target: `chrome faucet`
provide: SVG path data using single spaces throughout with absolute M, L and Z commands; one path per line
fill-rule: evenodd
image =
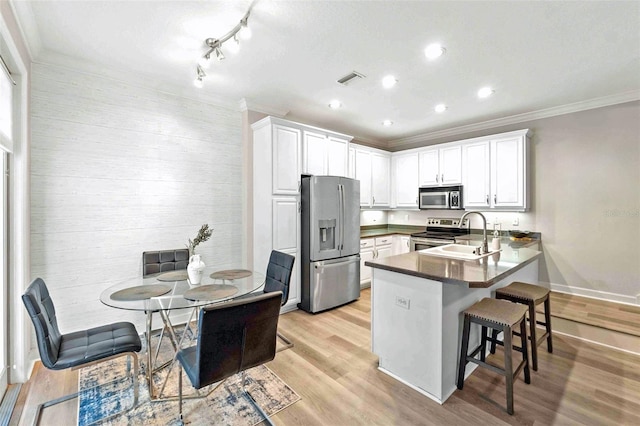
M 464 221 L 465 218 L 469 215 L 473 213 L 477 214 L 482 218 L 483 224 L 483 239 L 482 248 L 481 246 L 482 253 L 487 253 L 489 252 L 488 248 L 487 231 L 487 224 L 485 216 L 481 213 L 477 211 L 470 211 L 464 213 L 460 220 L 458 227 L 462 228 Z

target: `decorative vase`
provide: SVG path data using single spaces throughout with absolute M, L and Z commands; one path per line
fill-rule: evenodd
M 200 285 L 201 281 L 205 267 L 204 263 L 201 259 L 200 255 L 196 254 L 189 257 L 189 263 L 187 267 L 187 270 L 189 281 L 192 285 Z

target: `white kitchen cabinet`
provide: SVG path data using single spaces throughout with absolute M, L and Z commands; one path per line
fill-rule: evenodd
M 428 149 L 419 153 L 419 186 L 450 185 L 460 184 L 462 181 L 462 149 L 460 145 L 434 149 Z
M 267 154 L 273 157 L 273 166 L 271 171 L 273 175 L 273 183 L 272 194 L 299 194 L 301 167 L 301 133 L 299 129 L 292 128 L 274 124 L 271 139 L 272 151 Z M 256 158 L 257 161 L 265 161 L 265 158 Z
M 466 209 L 489 209 L 523 211 L 528 208 L 528 129 L 497 135 L 471 143 L 463 144 L 463 165 L 464 205 Z
M 419 168 L 419 153 L 412 152 L 407 154 L 392 155 L 392 196 L 391 207 L 404 208 L 418 208 Z
M 393 252 L 392 239 L 392 235 L 388 235 L 390 236 L 378 237 L 375 240 L 375 248 L 374 252 L 375 254 L 375 259 L 381 259 L 387 257 L 392 256 Z
M 303 172 L 307 174 L 318 175 L 348 176 L 348 153 L 349 137 L 341 138 L 331 134 L 323 133 L 315 131 L 303 131 Z
M 410 251 L 410 237 L 407 235 L 401 235 L 397 234 L 393 236 L 393 243 L 392 241 L 393 246 L 392 255 L 397 255 L 407 253 Z
M 276 250 L 293 255 L 296 259 L 290 283 L 289 299 L 282 311 L 294 310 L 300 301 L 301 246 L 300 237 L 300 177 L 303 167 L 314 174 L 325 174 L 341 170 L 346 171 L 349 136 L 304 125 L 272 117 L 266 117 L 252 125 L 253 133 L 253 191 L 252 195 L 253 207 L 253 260 L 251 265 L 255 270 L 262 271 L 266 270 L 271 251 Z
M 361 288 L 369 285 L 371 278 L 371 267 L 365 266 L 365 261 L 373 260 L 375 256 L 374 253 L 375 242 L 374 238 L 369 238 L 367 239 L 361 239 L 360 246 L 360 280 Z
M 390 154 L 381 150 L 360 146 L 355 146 L 354 153 L 354 178 L 360 181 L 360 203 L 361 207 L 386 207 L 390 206 L 390 187 L 391 158 Z

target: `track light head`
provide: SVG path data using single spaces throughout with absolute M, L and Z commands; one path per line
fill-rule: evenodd
M 245 18 L 240 21 L 240 25 L 239 34 L 242 39 L 246 40 L 250 39 L 252 35 L 252 31 L 251 30 L 248 26 L 248 14 Z

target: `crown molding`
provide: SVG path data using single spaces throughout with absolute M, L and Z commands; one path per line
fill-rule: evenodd
M 8 2 L 13 14 L 28 54 L 32 60 L 38 56 L 42 50 L 42 44 L 32 7 L 30 2 L 26 1 L 9 0 Z
M 252 111 L 261 113 L 280 118 L 284 118 L 289 112 L 289 110 L 278 109 L 273 107 L 261 104 L 256 103 L 245 98 L 242 98 L 239 103 L 239 108 L 242 112 L 251 110 Z
M 549 108 L 486 121 L 447 129 L 439 131 L 429 132 L 413 136 L 391 140 L 387 142 L 387 148 L 396 150 L 402 147 L 441 138 L 450 137 L 493 128 L 562 115 L 618 104 L 640 100 L 640 89 L 621 93 Z

